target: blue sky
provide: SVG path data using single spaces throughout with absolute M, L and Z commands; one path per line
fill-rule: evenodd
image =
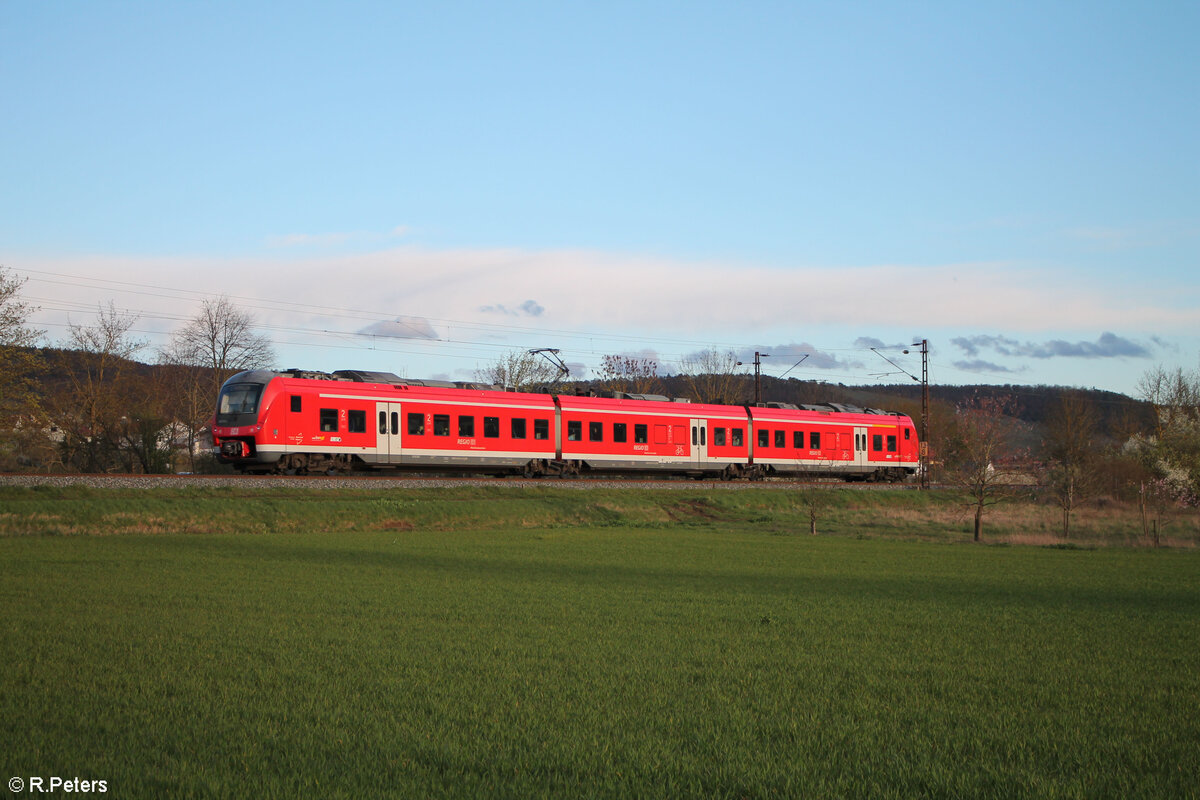
M 135 312 L 148 357 L 205 298 L 225 293 L 257 317 L 287 367 L 387 369 L 411 376 L 466 377 L 510 348 L 555 347 L 583 375 L 609 352 L 649 355 L 671 371 L 689 354 L 710 347 L 771 351 L 775 375 L 810 353 L 790 375 L 860 384 L 892 368 L 868 348 L 930 339 L 933 382 L 1075 384 L 1130 392 L 1149 367 L 1200 365 L 1200 5 L 1194 3 L 390 3 L 10 2 L 0 7 L 0 263 L 23 277 L 49 342 L 93 318 L 98 302 Z M 918 375 L 920 363 L 894 349 L 884 351 Z

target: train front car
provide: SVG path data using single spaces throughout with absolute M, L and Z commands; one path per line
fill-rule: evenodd
M 842 479 L 896 482 L 904 480 L 916 472 L 918 445 L 911 419 L 901 414 L 834 404 L 796 406 L 782 403 L 771 403 L 766 406 L 750 407 L 753 426 L 753 459 L 755 468 L 770 474 L 805 474 L 838 477 Z
M 279 374 L 271 371 L 258 370 L 237 373 L 222 385 L 218 398 L 212 436 L 217 458 L 221 463 L 230 464 L 242 471 L 264 471 L 272 469 L 282 453 L 264 451 L 260 446 L 265 419 L 275 395 Z

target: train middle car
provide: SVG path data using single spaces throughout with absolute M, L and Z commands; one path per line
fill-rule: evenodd
M 700 404 L 643 396 L 601 397 L 513 392 L 494 387 L 404 380 L 388 373 L 314 373 L 254 371 L 233 375 L 221 388 L 212 437 L 219 459 L 243 471 L 296 474 L 345 472 L 354 469 L 414 469 L 524 474 L 528 476 L 626 472 L 755 479 L 774 474 L 824 474 L 852 479 L 901 480 L 916 471 L 918 446 L 912 423 L 908 416 L 836 406 L 735 406 Z

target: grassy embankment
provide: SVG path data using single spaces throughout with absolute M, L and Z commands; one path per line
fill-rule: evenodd
M 0 643 L 6 658 L 0 681 L 0 769 L 7 775 L 54 775 L 107 780 L 111 796 L 601 796 L 1188 797 L 1200 786 L 1200 553 L 1194 549 L 994 547 L 956 546 L 968 538 L 966 518 L 938 496 L 841 492 L 814 538 L 793 492 L 585 492 L 563 489 L 345 492 L 203 490 L 142 492 L 2 489 L 0 498 Z M 1114 544 L 1134 537 L 1117 523 L 1081 532 L 1081 542 Z M 1030 536 L 997 515 L 991 527 L 994 538 Z

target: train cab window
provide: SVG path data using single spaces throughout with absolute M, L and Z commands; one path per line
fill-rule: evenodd
M 302 395 L 290 395 L 290 408 L 291 412 L 300 412 L 302 409 Z
M 568 421 L 567 426 L 567 437 L 568 441 L 580 441 L 582 438 L 582 422 L 577 420 L 573 421 Z
M 511 421 L 511 430 L 512 438 L 517 439 L 523 439 L 527 438 L 527 420 L 524 418 L 513 418 Z
M 407 433 L 410 435 L 424 435 L 425 430 L 424 419 L 424 414 L 420 413 L 414 413 L 410 412 L 407 416 Z
M 897 451 L 897 437 L 894 435 L 887 435 L 887 451 L 893 453 Z
M 223 387 L 218 401 L 218 415 L 232 415 L 253 414 L 257 413 L 260 397 L 264 388 L 262 384 L 253 384 L 239 383 Z
M 446 414 L 435 414 L 433 417 L 433 434 L 436 436 L 449 436 L 451 427 L 450 424 L 450 415 Z
M 810 432 L 810 449 L 815 449 L 817 450 L 821 449 L 821 434 L 817 431 Z
M 744 440 L 744 433 L 742 428 L 731 428 L 730 432 L 731 438 L 731 445 L 735 447 L 739 447 L 743 446 Z
M 872 437 L 872 445 L 871 449 L 875 451 L 881 451 L 883 448 L 883 436 L 879 434 L 874 434 Z
M 775 447 L 782 449 L 786 447 L 786 432 L 782 430 L 775 431 L 774 442 Z
M 365 433 L 367 428 L 366 419 L 366 410 L 350 410 L 348 413 L 348 432 L 353 433 Z
M 500 422 L 498 417 L 490 417 L 484 416 L 483 433 L 485 438 L 498 438 L 500 435 Z
M 757 442 L 759 447 L 768 447 L 770 443 L 770 430 L 760 429 L 757 436 Z
M 534 440 L 549 440 L 549 420 L 545 419 L 534 419 Z
M 589 441 L 596 442 L 603 442 L 603 422 L 589 422 Z
M 326 409 L 322 408 L 319 413 L 319 418 L 320 430 L 323 432 L 338 432 L 338 413 L 337 409 Z
M 635 424 L 634 439 L 635 443 L 643 444 L 648 442 L 648 426 L 645 424 Z
M 622 443 L 627 442 L 627 423 L 613 423 L 613 441 L 615 442 Z
M 460 415 L 458 418 L 458 436 L 464 438 L 473 438 L 475 435 L 475 418 L 472 416 Z
M 798 449 L 804 449 L 804 431 L 793 431 L 793 448 Z
M 725 446 L 726 442 L 726 429 L 723 427 L 715 427 L 713 430 L 712 442 L 713 446 Z

